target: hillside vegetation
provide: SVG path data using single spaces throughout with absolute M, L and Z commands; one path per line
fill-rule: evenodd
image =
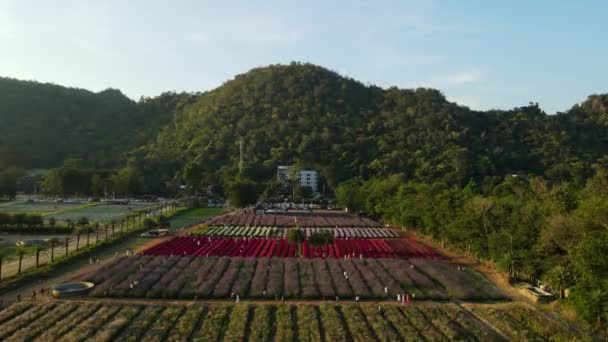
M 589 100 L 565 113 L 547 115 L 535 104 L 507 111 L 477 112 L 450 102 L 437 90 L 420 88 L 413 90 L 367 86 L 318 66 L 295 63 L 255 69 L 232 80 L 203 96 L 179 113 L 159 134 L 155 142 L 145 147 L 143 155 L 152 159 L 176 161 L 178 165 L 197 169 L 203 183 L 216 183 L 236 173 L 239 155 L 239 141 L 243 139 L 248 177 L 260 181 L 272 178 L 277 164 L 298 164 L 318 168 L 331 185 L 355 177 L 387 176 L 398 173 L 409 179 L 424 181 L 440 180 L 452 184 L 464 185 L 472 178 L 518 173 L 544 175 L 554 181 L 573 181 L 580 185 L 592 173 L 591 164 L 602 162 L 608 143 L 606 96 L 591 96 Z
M 90 165 L 107 167 L 117 165 L 121 158 L 121 154 L 137 145 L 145 143 L 170 119 L 172 111 L 179 106 L 180 101 L 186 101 L 194 95 L 167 93 L 155 98 L 144 98 L 136 103 L 114 88 L 95 93 L 82 89 L 61 87 L 57 85 L 4 78 L 0 78 L 0 159 L 0 163 L 10 158 L 12 162 L 28 168 L 47 168 L 61 165 L 64 159 L 72 158 L 83 159 Z

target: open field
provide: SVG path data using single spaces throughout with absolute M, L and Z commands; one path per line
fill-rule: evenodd
M 59 301 L 44 304 L 28 303 L 17 303 L 0 312 L 0 338 L 4 341 L 115 341 L 313 341 L 404 341 L 409 340 L 445 341 L 452 340 L 483 341 L 498 341 L 589 340 L 587 336 L 557 319 L 523 305 L 503 304 L 492 306 L 492 312 L 506 318 L 497 325 L 489 325 L 486 320 L 490 318 L 483 307 L 472 306 L 472 312 L 455 304 L 383 305 L 378 309 L 378 304 L 346 304 L 338 305 L 331 303 L 318 305 L 296 304 L 255 305 L 250 303 L 230 304 L 181 304 Z
M 265 214 L 248 214 L 230 213 L 218 216 L 211 220 L 210 225 L 256 227 L 260 226 L 273 227 L 307 227 L 316 228 L 329 227 L 333 228 L 372 227 L 381 227 L 380 223 L 368 218 L 342 212 L 316 212 L 312 213 L 304 212 L 285 212 L 287 213 Z
M 85 206 L 84 204 L 50 203 L 52 202 L 40 203 L 27 203 L 24 201 L 13 201 L 15 202 L 3 203 L 0 207 L 0 212 L 15 213 L 26 213 L 30 214 L 51 215 L 62 212 L 81 208 Z
M 358 296 L 362 299 L 396 299 L 397 294 L 413 292 L 415 299 L 427 299 L 446 300 L 452 298 L 467 300 L 501 300 L 506 298 L 493 284 L 471 269 L 461 270 L 445 261 L 414 259 L 410 261 L 401 259 L 300 259 L 296 258 L 182 257 L 159 257 L 138 255 L 127 257 L 118 257 L 113 262 L 86 278 L 97 285 L 91 294 L 95 296 L 186 299 L 199 298 L 221 299 L 230 298 L 231 294 L 238 294 L 244 299 L 272 299 L 283 297 L 287 299 L 333 299 L 337 296 L 346 300 Z
M 82 207 L 75 210 L 64 211 L 58 214 L 52 216 L 59 220 L 68 220 L 66 219 L 76 220 L 82 217 L 87 217 L 90 221 L 99 222 L 108 222 L 120 219 L 130 213 L 149 208 L 155 204 L 131 204 L 127 205 L 105 204 L 97 204 Z
M 50 202 L 40 203 L 12 202 L 11 203 L 0 206 L 0 212 L 4 212 L 14 214 L 19 213 L 43 215 L 47 218 L 53 217 L 60 221 L 64 221 L 69 219 L 74 221 L 82 217 L 87 217 L 90 221 L 97 222 L 107 222 L 120 219 L 129 213 L 148 208 L 155 204 L 136 204 L 122 205 L 98 203 L 68 204 L 70 203 L 54 203 Z
M 217 215 L 221 214 L 225 210 L 222 208 L 192 208 L 180 212 L 171 219 L 170 223 L 171 229 L 180 229 L 184 228 L 201 223 L 203 219 Z

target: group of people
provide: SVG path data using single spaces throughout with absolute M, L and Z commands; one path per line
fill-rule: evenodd
M 398 293 L 397 296 L 397 302 L 399 302 L 403 304 L 410 304 L 411 299 L 415 298 L 415 294 L 413 292 L 410 296 L 410 293 Z M 388 291 L 388 286 L 385 286 L 384 289 L 385 294 L 388 296 L 389 290 Z
M 239 295 L 234 293 L 235 292 L 231 292 L 231 301 L 233 298 L 236 304 L 237 302 L 237 305 L 240 301 L 240 297 Z
M 399 302 L 403 305 L 408 304 L 409 306 L 411 299 L 410 295 L 409 293 L 405 294 L 401 293 L 403 294 L 397 294 L 397 302 Z

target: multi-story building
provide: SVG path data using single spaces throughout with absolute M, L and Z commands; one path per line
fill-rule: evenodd
M 297 172 L 296 176 L 300 185 L 303 186 L 310 187 L 314 193 L 318 192 L 319 175 L 317 171 L 313 170 L 306 170 L 302 169 Z M 290 176 L 290 170 L 294 166 L 278 166 L 277 171 L 277 179 L 284 182 L 288 181 Z

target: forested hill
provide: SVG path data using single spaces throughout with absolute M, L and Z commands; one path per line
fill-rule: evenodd
M 85 165 L 104 168 L 124 165 L 124 152 L 131 151 L 131 160 L 158 182 L 181 178 L 200 185 L 226 183 L 234 179 L 238 165 L 239 141 L 243 140 L 245 151 L 246 177 L 258 181 L 265 181 L 272 178 L 278 164 L 297 164 L 318 169 L 331 186 L 354 177 L 367 178 L 399 174 L 408 180 L 442 182 L 462 185 L 473 179 L 510 174 L 538 174 L 555 181 L 570 181 L 580 185 L 591 173 L 591 164 L 608 162 L 603 156 L 608 149 L 608 95 L 595 95 L 565 113 L 547 115 L 535 104 L 506 111 L 474 111 L 450 102 L 439 91 L 431 89 L 385 89 L 366 85 L 315 65 L 293 63 L 254 69 L 207 93 L 185 94 L 168 93 L 134 102 L 117 90 L 109 89 L 98 93 L 48 84 L 0 78 L 0 155 L 13 154 L 25 168 L 59 166 L 67 158 L 83 158 Z
M 203 96 L 182 111 L 162 130 L 154 143 L 139 150 L 137 155 L 185 167 L 192 181 L 207 184 L 225 181 L 236 174 L 239 155 L 239 141 L 243 139 L 248 177 L 259 181 L 271 179 L 277 164 L 294 163 L 319 169 L 331 185 L 353 177 L 367 178 L 399 173 L 407 179 L 422 181 L 444 181 L 449 184 L 465 184 L 472 178 L 510 174 L 542 174 L 555 181 L 566 180 L 581 183 L 591 172 L 590 165 L 601 161 L 608 146 L 606 96 L 594 96 L 566 113 L 547 115 L 535 104 L 507 111 L 477 112 L 450 102 L 437 90 L 420 88 L 413 90 L 369 86 L 314 65 L 294 63 L 254 69 L 229 81 Z
M 117 166 L 123 152 L 146 142 L 157 134 L 160 127 L 166 124 L 178 102 L 192 95 L 168 93 L 152 99 L 144 99 L 137 103 L 128 98 L 118 90 L 109 89 L 96 93 L 81 89 L 63 87 L 58 85 L 18 80 L 7 78 L 0 78 L 0 150 L 15 156 L 19 165 L 27 168 L 42 167 L 52 167 L 61 165 L 64 159 L 73 158 L 83 159 L 87 165 L 104 167 Z

